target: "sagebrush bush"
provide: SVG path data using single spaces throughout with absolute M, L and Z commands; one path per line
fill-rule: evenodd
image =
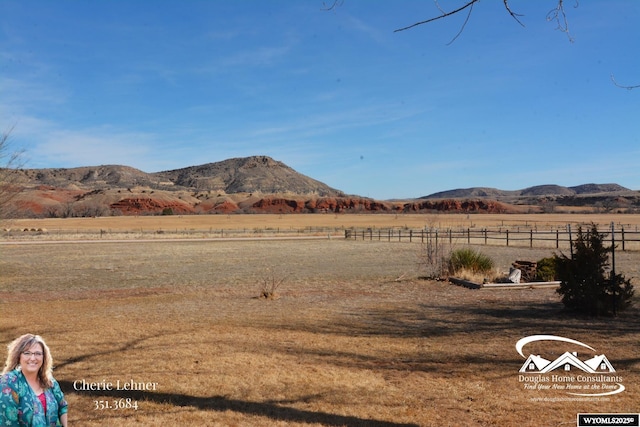
M 490 273 L 494 267 L 494 262 L 490 257 L 475 250 L 467 248 L 464 248 L 453 251 L 450 256 L 448 263 L 449 274 L 455 274 L 463 270 L 475 273 Z

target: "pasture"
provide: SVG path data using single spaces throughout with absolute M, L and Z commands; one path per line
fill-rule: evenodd
M 0 245 L 0 341 L 4 345 L 23 332 L 42 334 L 54 353 L 55 373 L 69 401 L 71 423 L 83 426 L 147 426 L 168 425 L 239 426 L 344 426 L 575 425 L 577 412 L 638 412 L 640 373 L 640 320 L 638 304 L 614 319 L 575 318 L 565 314 L 554 289 L 471 290 L 446 283 L 421 279 L 419 243 L 356 241 L 335 238 L 310 240 L 224 240 L 182 241 L 168 238 L 155 241 L 31 240 L 29 244 Z M 525 389 L 517 374 L 524 361 L 514 348 L 518 339 L 535 334 L 552 334 L 585 342 L 608 357 L 627 390 L 612 396 L 581 398 L 560 393 Z M 184 225 L 185 221 L 260 221 L 234 227 L 266 227 L 267 220 L 288 227 L 308 226 L 284 221 L 311 221 L 314 215 L 244 216 L 232 217 L 150 217 L 109 219 L 111 229 L 205 228 L 212 225 Z M 545 249 L 479 247 L 505 269 L 516 259 L 536 260 L 552 253 Z M 640 285 L 640 252 L 617 253 L 618 271 L 633 278 L 637 290 Z M 408 216 L 358 215 L 349 221 L 396 221 L 409 222 Z M 273 281 L 280 283 L 275 300 L 258 299 L 262 286 Z M 68 225 L 76 238 L 82 222 L 103 221 L 95 217 Z M 322 225 L 348 216 L 319 215 Z M 508 215 L 493 221 L 521 220 Z M 415 223 L 433 220 L 416 215 Z M 487 219 L 480 215 L 469 217 L 474 222 Z M 172 225 L 152 221 L 183 221 Z M 638 218 L 624 215 L 625 224 Z M 453 219 L 469 222 L 465 215 Z
M 73 218 L 19 219 L 10 221 L 7 226 L 14 229 L 33 228 L 42 228 L 63 234 L 72 233 L 94 232 L 102 230 L 115 233 L 120 232 L 153 232 L 162 231 L 179 234 L 186 231 L 214 232 L 218 230 L 281 230 L 326 229 L 341 230 L 352 227 L 361 228 L 419 228 L 427 226 L 441 228 L 477 228 L 501 226 L 510 227 L 539 227 L 543 228 L 593 223 L 607 228 L 612 222 L 634 228 L 640 227 L 640 215 L 632 214 L 588 214 L 582 215 L 557 213 L 545 214 L 434 214 L 283 214 L 231 215 L 185 215 Z

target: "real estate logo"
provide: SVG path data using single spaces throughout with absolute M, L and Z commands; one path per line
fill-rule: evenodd
M 547 392 L 564 392 L 570 395 L 588 397 L 598 397 L 615 395 L 624 391 L 623 379 L 617 372 L 604 353 L 598 354 L 599 352 L 589 345 L 573 339 L 552 335 L 534 335 L 520 339 L 516 344 L 516 350 L 525 360 L 520 369 L 518 379 L 524 390 L 535 390 Z M 551 341 L 560 342 L 571 346 L 572 350 L 579 346 L 587 350 L 583 352 L 573 351 L 566 351 L 557 357 L 553 358 L 543 354 L 525 353 L 524 347 L 535 342 L 549 342 Z

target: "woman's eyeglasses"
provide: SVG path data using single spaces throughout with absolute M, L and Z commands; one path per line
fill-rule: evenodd
M 29 351 L 25 351 L 21 353 L 28 358 L 32 356 L 34 356 L 37 358 L 39 358 L 43 356 L 43 353 L 38 351 L 34 352 Z

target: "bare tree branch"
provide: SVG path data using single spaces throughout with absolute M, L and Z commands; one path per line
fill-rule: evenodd
M 566 34 L 570 42 L 574 42 L 574 40 L 570 34 L 568 22 L 566 14 L 564 7 L 564 0 L 558 0 L 558 3 L 554 9 L 550 10 L 547 14 L 546 19 L 548 22 L 555 21 L 557 24 L 557 29 L 562 32 Z M 576 0 L 576 5 L 573 7 L 578 7 L 578 0 Z
M 332 4 L 329 6 L 324 2 L 323 1 L 323 6 L 321 9 L 321 10 L 326 11 L 330 11 L 340 6 L 344 3 L 344 0 L 334 0 Z
M 523 16 L 522 14 L 518 14 L 514 12 L 513 11 L 510 7 L 508 3 L 508 0 L 503 0 L 503 5 L 504 3 L 505 8 L 514 20 L 515 19 L 522 27 L 526 26 L 517 18 Z
M 448 13 L 439 5 L 438 0 L 434 0 L 434 2 L 436 6 L 440 11 L 443 14 Z
M 437 0 L 433 0 L 436 6 L 441 13 L 441 15 L 425 20 L 417 22 L 411 25 L 394 30 L 394 32 L 404 31 L 409 29 L 454 15 L 468 8 L 473 8 L 471 7 L 480 0 L 468 0 L 465 4 L 458 8 L 449 12 L 444 11 Z M 553 21 L 557 22 L 559 30 L 567 34 L 570 41 L 573 42 L 571 35 L 570 37 L 568 22 L 564 6 L 564 0 L 559 0 L 555 8 L 548 12 L 547 17 L 547 21 Z M 509 4 L 509 0 L 503 0 L 503 4 L 505 9 L 514 20 L 519 24 L 524 27 L 524 23 L 519 18 L 524 15 L 514 12 L 514 11 Z M 469 12 L 460 32 L 456 35 L 452 41 L 458 38 L 460 34 L 468 22 L 471 12 Z M 578 4 L 578 0 L 576 0 L 576 8 Z
M 466 18 L 461 27 L 459 31 L 450 42 L 447 43 L 447 46 L 451 45 L 462 33 L 468 22 L 470 18 L 471 14 L 473 10 L 473 5 L 472 3 L 470 7 Z
M 398 32 L 407 30 L 411 28 L 431 22 L 442 19 L 460 12 L 465 9 L 472 6 L 472 5 L 480 0 L 471 0 L 461 7 L 457 9 L 452 11 L 424 21 L 418 22 L 408 26 L 394 30 L 394 32 Z
M 618 83 L 615 79 L 613 74 L 610 75 L 611 79 L 614 85 L 620 88 L 631 90 L 633 89 L 640 88 L 640 84 L 638 85 L 632 85 L 630 86 L 626 85 L 622 85 Z

